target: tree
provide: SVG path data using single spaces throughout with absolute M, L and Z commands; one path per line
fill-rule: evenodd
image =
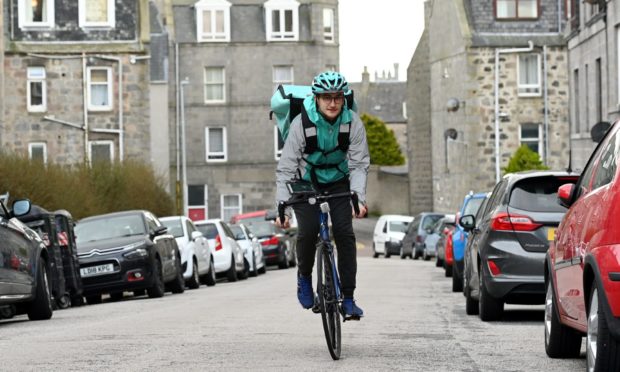
M 365 126 L 370 155 L 370 160 L 371 164 L 382 165 L 401 165 L 405 164 L 405 159 L 401 152 L 393 131 L 386 126 L 385 123 L 378 118 L 367 114 L 362 114 L 361 118 Z
M 530 149 L 530 147 L 526 145 L 521 145 L 510 159 L 508 165 L 502 170 L 506 173 L 513 173 L 528 170 L 545 170 L 550 169 L 542 163 L 541 159 L 539 154 Z

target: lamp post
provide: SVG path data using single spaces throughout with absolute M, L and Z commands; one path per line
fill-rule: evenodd
M 181 133 L 180 138 L 181 136 L 182 175 L 182 184 L 183 206 L 183 215 L 186 216 L 188 215 L 187 174 L 186 147 L 185 115 L 184 94 L 184 86 L 189 84 L 187 77 L 184 80 L 180 82 L 180 105 Z

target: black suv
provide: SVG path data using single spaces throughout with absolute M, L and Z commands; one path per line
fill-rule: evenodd
M 29 228 L 16 218 L 27 214 L 30 210 L 31 204 L 27 199 L 13 201 L 12 210 L 8 211 L 3 202 L 0 200 L 0 239 L 2 243 L 0 247 L 0 307 L 5 318 L 17 314 L 26 313 L 31 320 L 42 320 L 51 319 L 53 312 L 50 288 L 49 265 L 48 252 L 44 243 L 37 233 Z
M 123 297 L 123 291 L 133 291 L 135 295 L 147 292 L 149 297 L 163 297 L 166 287 L 174 293 L 183 293 L 185 284 L 181 264 L 181 256 L 175 238 L 167 233 L 167 229 L 150 211 L 134 210 L 94 216 L 80 220 L 75 229 L 77 248 L 84 295 L 89 304 L 100 303 L 102 294 L 109 293 L 113 301 Z

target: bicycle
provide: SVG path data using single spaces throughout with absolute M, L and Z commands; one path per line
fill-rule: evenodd
M 298 196 L 298 199 L 279 203 L 278 210 L 280 221 L 284 221 L 284 213 L 286 207 L 298 204 L 308 203 L 312 205 L 319 203 L 320 209 L 320 238 L 317 244 L 316 263 L 317 281 L 315 297 L 315 304 L 311 310 L 315 313 L 320 313 L 328 349 L 332 358 L 338 361 L 341 351 L 341 315 L 343 322 L 350 320 L 359 320 L 359 317 L 349 317 L 345 316 L 342 306 L 343 297 L 340 285 L 336 262 L 334 258 L 334 248 L 329 238 L 328 215 L 330 211 L 328 200 L 347 197 L 351 199 L 356 215 L 359 214 L 359 209 L 357 195 L 353 192 L 336 193 L 331 195 L 317 192 L 310 186 L 306 184 L 297 189 L 289 183 L 287 185 L 293 196 Z

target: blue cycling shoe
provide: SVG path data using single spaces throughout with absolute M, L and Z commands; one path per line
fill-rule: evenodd
M 363 315 L 363 310 L 357 306 L 352 298 L 344 298 L 342 305 L 342 311 L 344 312 L 345 320 L 359 320 Z
M 297 296 L 300 303 L 304 309 L 308 309 L 313 307 L 314 303 L 314 295 L 312 285 L 312 276 L 305 277 L 298 273 L 297 278 Z

